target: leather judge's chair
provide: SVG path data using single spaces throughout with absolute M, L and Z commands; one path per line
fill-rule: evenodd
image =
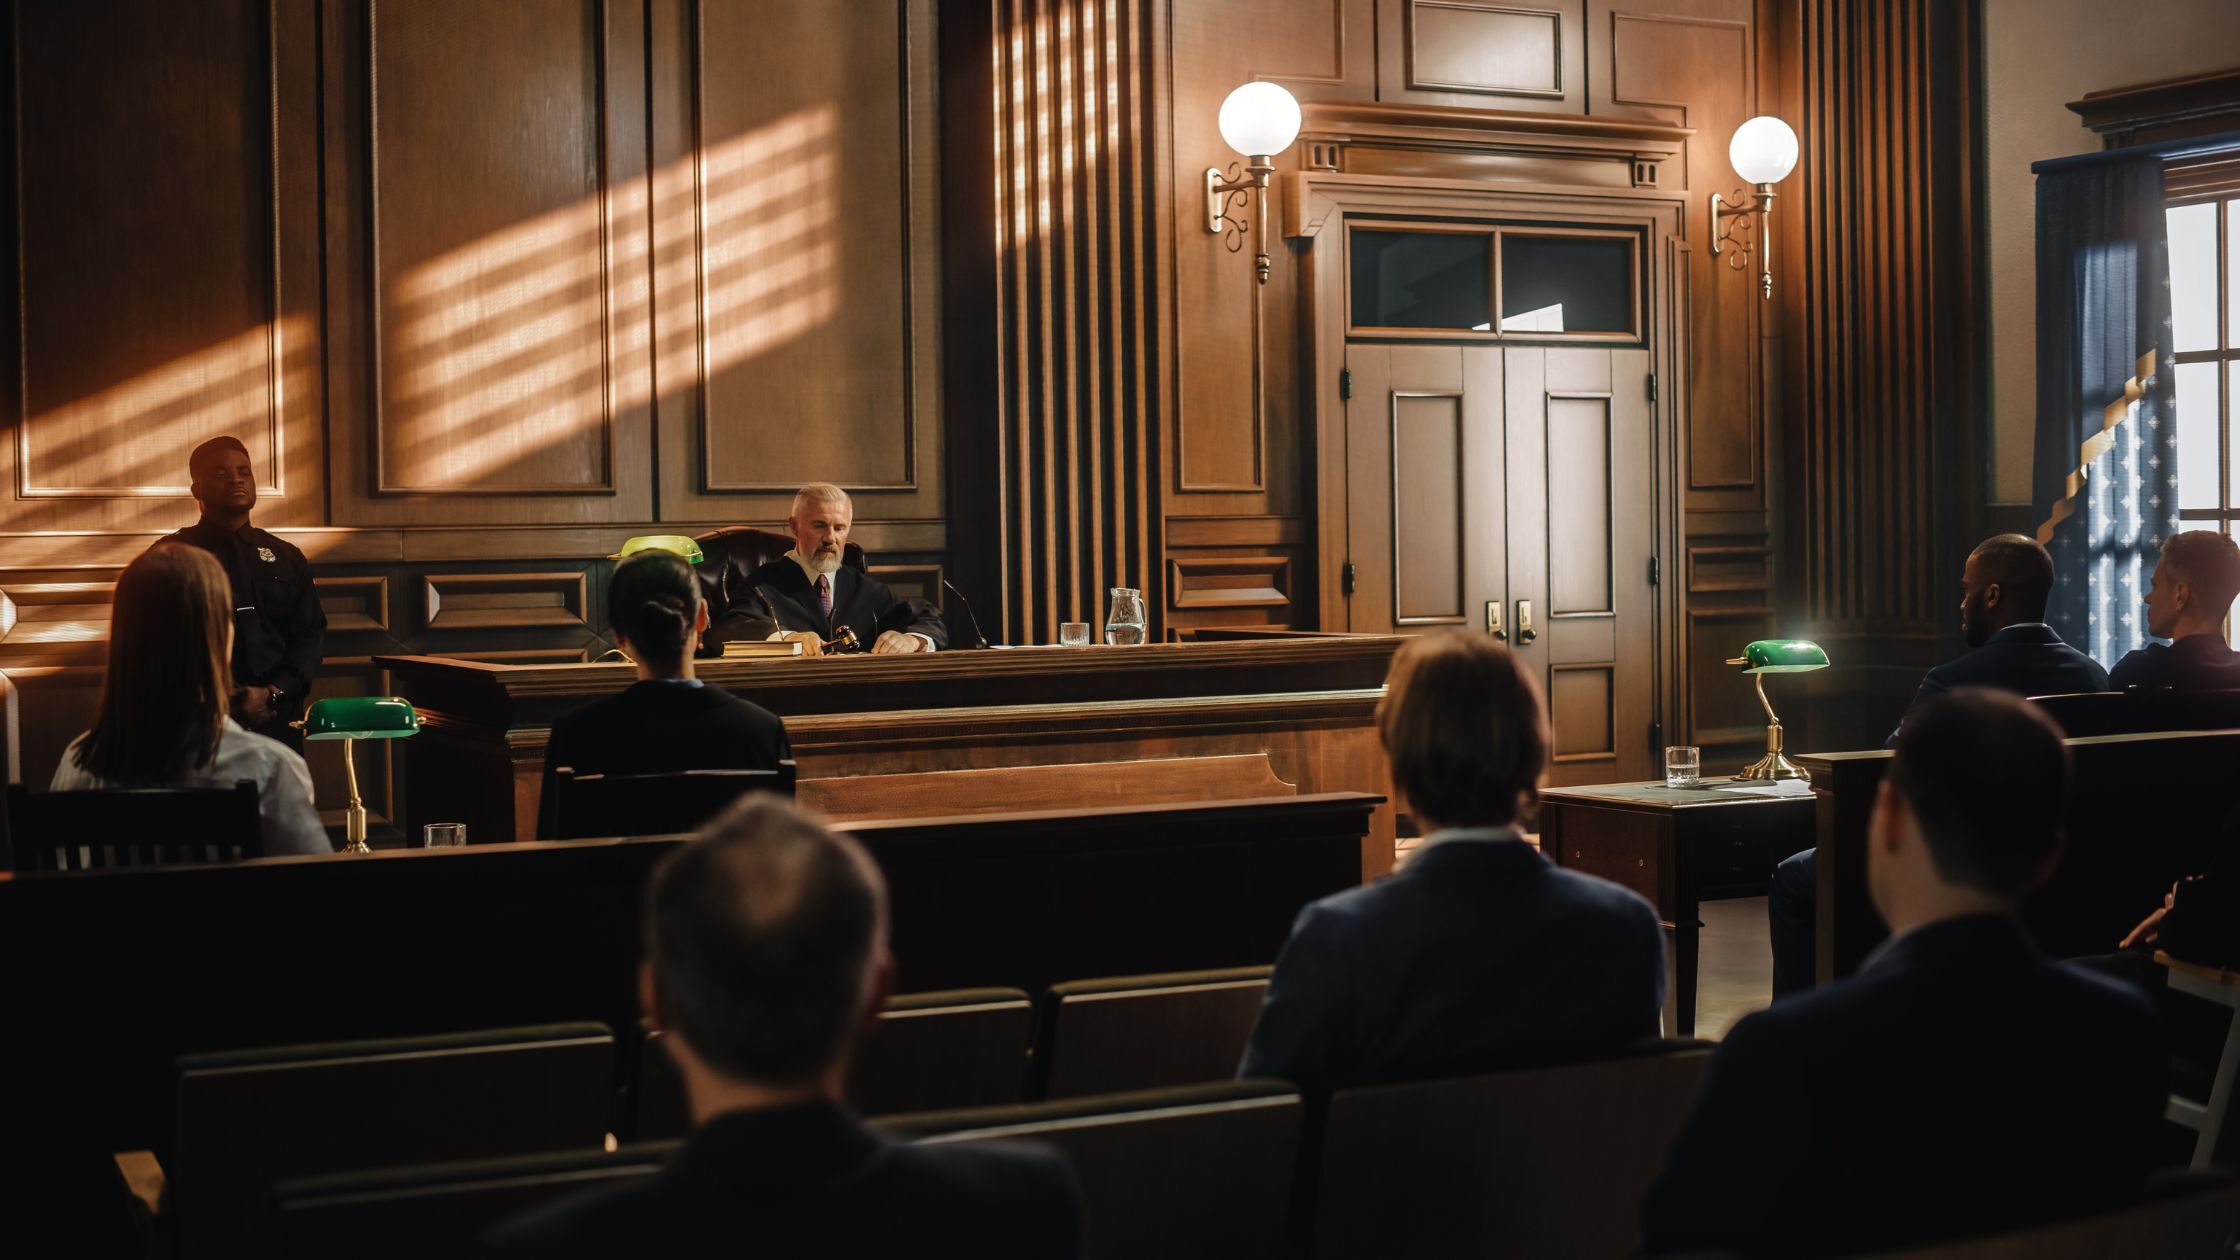
M 760 566 L 785 556 L 795 545 L 789 536 L 746 526 L 725 527 L 696 537 L 704 556 L 696 571 L 712 623 L 721 619 L 747 591 L 746 580 Z M 843 564 L 860 572 L 867 571 L 864 551 L 857 543 L 848 542 L 843 550 Z

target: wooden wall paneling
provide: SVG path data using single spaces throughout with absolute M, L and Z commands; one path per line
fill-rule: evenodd
M 1239 84 L 1259 78 L 1279 82 L 1302 101 L 1371 101 L 1375 99 L 1375 0 L 1235 0 L 1220 4 L 1174 6 L 1169 110 L 1174 263 L 1172 299 L 1177 387 L 1167 485 L 1179 496 L 1176 509 L 1215 515 L 1249 512 L 1292 514 L 1304 507 L 1301 366 L 1299 351 L 1301 296 L 1294 263 L 1280 238 L 1268 243 L 1276 264 L 1266 286 L 1254 282 L 1249 241 L 1204 231 L 1203 171 L 1241 161 L 1219 136 L 1219 105 Z M 1297 160 L 1278 154 L 1279 168 Z
M 1700 747 L 1706 768 L 1738 769 L 1763 753 L 1763 717 L 1748 680 L 1727 662 L 1749 642 L 1779 635 L 1771 588 L 1772 546 L 1759 534 L 1728 542 L 1690 540 L 1686 545 L 1680 582 L 1687 604 L 1682 663 L 1682 706 L 1672 739 Z
M 940 520 L 944 515 L 941 355 L 940 53 L 933 0 L 831 4 L 824 0 L 774 0 L 750 5 L 654 0 L 651 86 L 659 445 L 662 519 L 741 522 L 785 517 L 794 488 L 808 481 L 836 481 L 855 495 L 857 519 Z
M 315 14 L 270 0 L 224 0 L 188 7 L 155 0 L 100 6 L 29 4 L 9 8 L 12 125 L 7 129 L 15 209 L 8 395 L 0 453 L 7 489 L 0 506 L 0 530 L 170 529 L 193 521 L 187 453 L 206 437 L 233 432 L 248 446 L 264 488 L 259 520 L 308 525 L 324 520 L 318 309 Z
M 1978 435 L 1983 425 L 1974 268 L 1975 8 L 1917 0 L 1867 4 L 1851 0 L 1805 0 L 1801 8 L 1803 158 L 1794 177 L 1804 237 L 1795 297 L 1802 305 L 1801 378 L 1785 379 L 1796 442 L 1789 456 L 1802 489 L 1792 510 L 1800 540 L 1802 612 L 1810 633 L 1827 645 L 1834 667 L 1811 678 L 1806 748 L 1874 747 L 1894 724 L 1924 670 L 1958 649 L 1952 594 L 1971 536 L 1968 503 L 1981 497 Z
M 1304 516 L 1276 517 L 1254 515 L 1229 517 L 1169 516 L 1163 544 L 1168 566 L 1169 632 L 1200 627 L 1288 628 L 1315 621 L 1316 613 L 1307 585 L 1313 568 L 1314 522 Z
M 343 524 L 512 524 L 646 520 L 652 516 L 650 279 L 645 134 L 645 17 L 642 0 L 552 0 L 466 8 L 430 0 L 327 0 L 326 35 L 329 358 L 336 436 L 329 467 L 337 520 Z
M 1578 114 L 1586 112 L 1585 0 L 1378 0 L 1378 99 L 1474 109 L 1537 110 Z
M 1689 196 L 1681 231 L 1691 240 L 1710 240 L 1708 194 L 1746 189 L 1727 162 L 1727 147 L 1735 128 L 1758 112 L 1758 45 L 1753 0 L 1589 0 L 1592 70 L 1589 110 L 1597 114 L 1661 119 L 1693 128 L 1678 175 Z M 1766 509 L 1766 455 L 1758 357 L 1763 304 L 1751 272 L 1737 272 L 1703 247 L 1690 252 L 1692 368 L 1685 465 L 1686 506 L 1691 511 Z M 1790 206 L 1777 197 L 1776 214 Z M 1777 278 L 1785 268 L 1776 256 Z
M 1143 588 L 1156 638 L 1166 611 L 1158 551 L 1160 434 L 1171 409 L 1168 211 L 1158 165 L 1157 102 L 1164 94 L 1165 5 L 1144 0 L 1009 0 L 994 7 L 990 37 L 995 54 L 990 104 L 997 182 L 992 210 L 995 336 L 972 354 L 993 357 L 994 453 L 1002 501 L 994 512 L 1003 591 L 990 627 L 1012 642 L 1053 642 L 1059 620 L 1102 621 L 1114 585 Z

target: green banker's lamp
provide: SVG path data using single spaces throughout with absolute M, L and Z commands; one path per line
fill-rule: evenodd
M 697 565 L 704 561 L 704 554 L 697 540 L 689 536 L 679 535 L 643 535 L 626 540 L 619 552 L 608 558 L 618 560 L 626 560 L 640 553 L 650 551 L 666 551 L 679 555 L 690 564 Z
M 1753 677 L 1756 692 L 1768 718 L 1766 755 L 1736 776 L 1738 780 L 1800 780 L 1810 783 L 1810 776 L 1786 756 L 1783 750 L 1783 726 L 1767 698 L 1764 688 L 1764 675 L 1808 672 L 1828 667 L 1830 662 L 1824 650 L 1817 643 L 1801 640 L 1764 640 L 1748 643 L 1743 657 L 1731 659 L 1726 664 L 1743 666 L 1745 674 Z
M 353 741 L 360 739 L 395 739 L 417 734 L 421 726 L 413 705 L 398 697 L 348 697 L 323 699 L 313 702 L 303 719 L 294 724 L 304 730 L 306 740 L 344 740 L 343 754 L 349 790 L 344 853 L 368 853 L 367 817 L 354 769 Z

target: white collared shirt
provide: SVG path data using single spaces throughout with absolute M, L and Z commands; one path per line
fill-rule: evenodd
M 1523 835 L 1522 830 L 1513 825 L 1508 826 L 1484 827 L 1445 828 L 1424 837 L 1416 849 L 1418 853 L 1442 843 L 1501 841 L 1511 840 L 1522 841 Z

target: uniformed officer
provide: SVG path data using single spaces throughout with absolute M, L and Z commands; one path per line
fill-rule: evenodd
M 278 739 L 301 752 L 302 734 L 287 724 L 301 714 L 321 662 L 326 619 L 314 589 L 310 563 L 297 547 L 249 523 L 258 488 L 247 450 L 237 438 L 222 435 L 200 444 L 189 456 L 192 491 L 201 508 L 201 520 L 168 539 L 206 549 L 218 558 L 230 578 L 234 608 L 232 717 L 247 729 Z

